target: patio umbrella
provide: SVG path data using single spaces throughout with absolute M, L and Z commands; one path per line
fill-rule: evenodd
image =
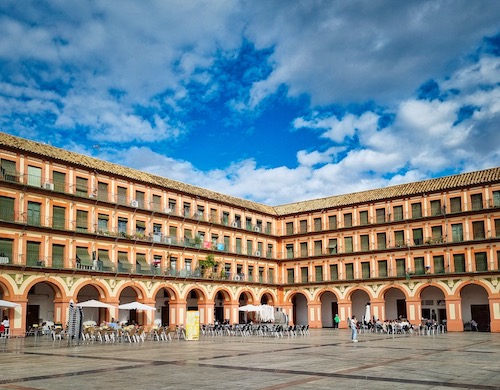
M 257 306 L 250 304 L 247 305 L 239 307 L 239 311 L 248 312 L 255 312 L 260 311 L 260 308 Z
M 125 310 L 142 310 L 146 311 L 148 310 L 152 311 L 156 311 L 156 307 L 146 305 L 136 301 L 124 304 L 118 306 L 118 309 Z
M 13 302 L 2 300 L 0 300 L 0 308 L 13 308 L 21 306 L 22 305 Z
M 369 302 L 366 306 L 365 310 L 364 321 L 366 323 L 368 323 L 371 319 L 371 308 Z
M 78 303 L 78 304 L 75 305 L 79 307 L 100 308 L 115 308 L 115 306 L 96 300 L 92 299 L 93 300 L 90 300 Z

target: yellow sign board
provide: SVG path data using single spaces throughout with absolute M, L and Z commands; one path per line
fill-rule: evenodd
M 189 311 L 187 312 L 186 323 L 186 340 L 199 340 L 199 311 Z

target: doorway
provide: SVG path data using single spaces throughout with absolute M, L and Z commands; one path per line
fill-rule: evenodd
M 476 321 L 478 325 L 478 331 L 490 331 L 490 316 L 489 305 L 485 304 L 479 305 L 471 305 L 471 311 L 472 319 Z
M 26 324 L 28 328 L 32 326 L 34 324 L 41 325 L 39 324 L 40 316 L 39 317 L 40 310 L 40 306 L 38 305 L 27 305 L 27 307 Z

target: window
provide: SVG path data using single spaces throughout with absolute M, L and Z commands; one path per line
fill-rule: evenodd
M 352 237 L 345 237 L 344 240 L 344 253 L 352 253 L 353 251 L 353 244 Z
M 273 253 L 274 249 L 273 244 L 267 244 L 267 258 L 271 258 L 273 257 Z
M 109 255 L 109 251 L 100 249 L 98 251 L 98 258 L 100 266 L 105 271 L 111 271 L 114 269 L 114 265 L 112 261 L 110 260 Z
M 13 198 L 0 196 L 0 220 L 13 222 L 15 221 L 14 214 L 14 209 L 15 199 Z
M 152 200 L 152 209 L 157 212 L 158 212 L 162 211 L 161 204 L 161 196 L 159 195 L 153 195 Z
M 88 248 L 84 247 L 76 247 L 76 260 L 78 268 L 89 269 L 93 268 L 93 262 L 88 252 Z
M 287 222 L 286 225 L 286 234 L 288 235 L 292 235 L 293 233 L 293 222 Z
M 53 206 L 52 227 L 56 229 L 64 229 L 66 228 L 65 223 L 65 213 L 66 209 L 65 207 Z
M 268 271 L 268 277 L 267 282 L 270 283 L 274 283 L 274 268 L 269 268 Z
M 308 255 L 308 247 L 307 242 L 303 242 L 301 243 L 300 244 L 300 257 L 307 257 Z
M 76 213 L 76 230 L 79 231 L 88 231 L 88 212 L 83 210 L 77 210 Z
M 369 223 L 368 220 L 368 211 L 360 211 L 359 215 L 360 217 L 360 225 L 367 225 Z
M 486 252 L 477 252 L 479 253 L 475 253 L 475 262 L 476 272 L 483 272 L 488 270 L 487 261 L 487 256 Z
M 493 206 L 496 207 L 500 207 L 500 191 L 493 191 Z
M 151 269 L 146 259 L 146 255 L 145 254 L 137 253 L 136 256 L 136 272 L 139 273 L 148 273 L 152 270 Z M 171 263 L 173 259 L 175 262 L 175 257 L 174 259 L 172 256 L 171 261 Z
M 370 249 L 369 246 L 369 235 L 362 235 L 360 236 L 361 246 L 361 251 L 367 251 Z
M 223 251 L 224 249 L 227 253 L 229 251 L 230 247 L 230 237 L 228 236 L 224 236 L 223 241 L 224 239 L 224 246 Z
M 109 229 L 108 226 L 109 220 L 109 216 L 105 214 L 98 214 L 98 220 L 97 227 L 99 234 L 107 234 Z
M 62 245 L 53 244 L 52 247 L 52 268 L 61 269 L 65 268 L 64 267 L 64 257 L 65 247 L 66 246 Z
M 117 189 L 118 193 L 117 194 L 117 203 L 122 205 L 126 205 L 127 203 L 127 197 L 128 197 L 127 193 L 127 189 L 128 188 L 119 186 Z
M 258 272 L 259 282 L 262 283 L 264 282 L 264 267 L 259 267 Z
M 483 199 L 482 194 L 472 194 L 471 197 L 471 202 L 472 210 L 481 210 L 483 207 Z
M 352 227 L 352 213 L 345 213 L 344 216 L 344 227 Z
M 288 259 L 294 258 L 293 248 L 293 244 L 286 244 L 286 255 Z
M 423 229 L 421 228 L 415 228 L 417 229 L 412 229 L 413 236 L 413 240 L 415 245 L 422 245 L 423 243 Z
M 335 215 L 331 216 L 329 216 L 328 219 L 329 225 L 329 229 L 337 229 L 337 216 Z
M 108 183 L 98 182 L 98 190 L 97 194 L 98 200 L 103 201 L 108 201 Z
M 362 277 L 363 279 L 367 279 L 371 277 L 370 267 L 370 263 L 368 262 L 363 262 L 361 263 L 362 271 Z
M 415 274 L 420 275 L 421 275 L 425 274 L 424 261 L 424 257 L 415 257 L 414 260 Z
M 168 208 L 167 212 L 172 213 L 170 214 L 176 215 L 178 211 L 177 208 L 177 203 L 176 199 L 170 198 L 168 200 Z
M 400 221 L 404 219 L 403 216 L 403 206 L 395 206 L 393 207 L 394 221 Z
M 329 239 L 328 246 L 328 250 L 329 254 L 336 254 L 337 252 L 337 239 Z
M 473 239 L 484 239 L 485 237 L 484 221 L 475 221 L 477 222 L 473 222 Z
M 434 269 L 434 273 L 437 274 L 444 273 L 445 268 L 444 267 L 444 256 L 440 255 L 438 256 L 433 256 Z
M 378 208 L 380 209 L 376 209 L 376 222 L 379 223 L 384 223 L 386 219 L 385 216 L 385 209 L 383 208 Z
M 240 238 L 236 238 L 236 253 L 241 254 L 242 254 L 242 239 Z
M 330 280 L 338 280 L 338 265 L 336 264 L 331 264 L 330 267 Z
M 323 267 L 321 266 L 315 266 L 315 281 L 318 282 L 322 282 L 323 280 Z
M 237 214 L 235 214 L 235 218 L 234 223 L 236 227 L 241 228 L 241 216 Z
M 406 274 L 406 260 L 403 258 L 399 258 L 401 259 L 396 259 L 396 275 L 399 277 L 405 276 Z
M 88 179 L 80 177 L 76 177 L 76 188 L 75 193 L 77 196 L 86 197 L 88 196 Z
M 2 259 L 2 264 L 13 264 L 13 255 L 14 257 L 13 248 L 13 240 L 8 239 L 0 238 L 0 256 Z
M 191 206 L 190 203 L 184 202 L 183 207 L 183 213 L 184 217 L 190 217 L 190 210 Z
M 252 240 L 247 240 L 247 255 L 253 255 L 253 244 Z
M 321 240 L 317 240 L 315 241 L 314 242 L 314 255 L 317 256 L 322 255 L 323 251 L 322 250 L 322 242 Z
M 54 190 L 60 192 L 66 192 L 66 174 L 61 172 L 53 171 L 52 176 L 53 178 Z
M 272 224 L 271 222 L 267 222 L 266 225 L 266 232 L 267 234 L 271 234 L 272 230 Z
M 422 216 L 422 207 L 420 202 L 416 203 L 414 203 L 411 205 L 412 211 L 412 218 L 421 218 Z
M 382 260 L 378 261 L 378 276 L 381 277 L 386 277 L 388 276 L 387 269 L 387 260 Z
M 465 255 L 463 254 L 454 254 L 453 257 L 454 267 L 454 271 L 458 273 L 459 272 L 465 272 Z
M 216 224 L 217 220 L 217 209 L 215 209 L 211 208 L 210 211 L 209 221 L 211 222 L 215 222 Z
M 246 230 L 252 230 L 252 218 L 248 217 L 246 217 Z
M 143 238 L 144 238 L 146 229 L 146 226 L 145 221 L 143 221 L 137 220 L 135 229 L 136 237 Z
M 462 211 L 461 201 L 461 197 L 454 197 L 450 199 L 450 212 L 453 213 L 457 213 Z
M 431 202 L 430 200 L 431 212 L 431 216 L 436 216 L 441 215 L 441 201 L 439 200 L 432 200 Z
M 495 237 L 500 237 L 500 219 L 496 219 L 494 220 L 495 232 Z
M 404 230 L 394 231 L 395 239 L 395 246 L 398 247 L 402 247 L 405 245 Z
M 321 218 L 314 218 L 314 231 L 317 232 L 322 230 L 322 227 Z
M 31 266 L 40 266 L 44 265 L 41 260 L 40 257 L 40 242 L 27 241 L 26 246 L 26 265 Z
M 453 224 L 451 225 L 452 231 L 452 241 L 455 242 L 459 242 L 463 241 L 463 226 L 460 222 L 459 224 Z
M 353 280 L 354 278 L 354 270 L 353 263 L 348 263 L 346 264 L 345 265 L 346 276 L 345 279 L 348 280 Z
M 118 220 L 118 233 L 119 233 L 123 236 L 127 234 L 127 230 L 128 230 L 127 226 L 128 224 L 128 220 L 127 218 L 119 217 Z
M 41 187 L 42 183 L 41 178 L 42 172 L 41 168 L 30 166 L 28 166 L 28 175 L 27 184 L 31 186 Z
M 19 174 L 16 169 L 16 162 L 11 160 L 1 159 L 0 164 L 0 171 L 1 175 L 0 177 L 4 179 L 2 180 L 13 182 L 18 182 L 19 180 Z
M 307 224 L 307 220 L 301 220 L 300 223 L 300 233 L 306 233 L 308 231 Z
M 301 283 L 307 283 L 308 281 L 308 267 L 301 267 Z
M 386 239 L 386 233 L 377 233 L 377 247 L 379 250 L 384 249 L 386 249 L 387 240 Z
M 136 200 L 138 204 L 138 208 L 140 208 L 144 209 L 145 207 L 145 193 L 142 191 L 136 190 L 135 195 L 135 200 Z
M 254 267 L 252 266 L 248 266 L 248 281 L 250 282 L 254 281 Z
M 224 211 L 223 213 L 222 220 L 222 224 L 226 226 L 228 225 L 229 221 L 229 212 Z
M 432 243 L 442 243 L 443 241 L 442 226 L 433 226 L 432 228 L 431 226 L 432 238 Z
M 294 282 L 294 270 L 293 268 L 289 268 L 288 270 L 287 268 L 287 283 L 289 284 L 293 284 Z
M 36 226 L 40 226 L 41 220 L 41 204 L 39 203 L 29 201 L 28 203 L 27 216 L 27 223 L 30 225 Z

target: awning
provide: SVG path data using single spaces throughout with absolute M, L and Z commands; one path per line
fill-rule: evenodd
M 109 220 L 109 215 L 103 214 L 98 214 L 98 219 L 101 220 Z
M 87 266 L 93 266 L 93 262 L 88 252 L 88 248 L 78 247 L 76 249 L 76 255 L 80 262 L 80 265 Z
M 142 266 L 148 267 L 149 265 L 146 259 L 144 254 L 137 254 L 136 257 L 136 262 Z
M 118 255 L 118 261 L 122 269 L 128 270 L 132 269 L 132 265 L 128 260 L 128 254 L 126 253 L 119 252 Z
M 136 221 L 136 228 L 140 228 L 145 229 L 146 225 L 144 221 Z
M 112 268 L 114 267 L 114 263 L 109 259 L 109 255 L 107 250 L 99 250 L 98 252 L 98 256 L 99 260 L 103 263 L 103 267 L 108 268 Z

